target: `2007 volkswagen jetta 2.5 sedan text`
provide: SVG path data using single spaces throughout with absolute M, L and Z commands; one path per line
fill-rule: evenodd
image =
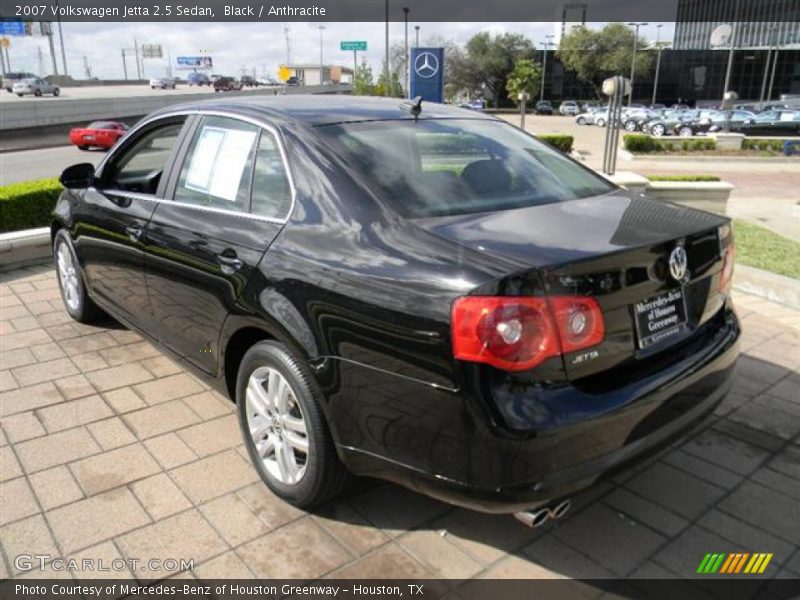
M 65 170 L 51 228 L 55 261 L 65 306 L 73 318 L 86 323 L 104 312 L 152 340 L 236 402 L 243 436 L 256 470 L 275 495 L 307 508 L 334 496 L 350 472 L 394 481 L 445 501 L 489 512 L 514 513 L 534 524 L 565 512 L 570 496 L 602 476 L 668 444 L 709 413 L 729 389 L 738 351 L 739 326 L 730 298 L 734 246 L 727 218 L 635 197 L 515 127 L 488 115 L 419 101 L 310 96 L 203 102 L 174 106 L 148 116 L 132 129 L 96 167 L 81 163 Z

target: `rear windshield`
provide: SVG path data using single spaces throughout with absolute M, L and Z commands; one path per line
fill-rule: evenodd
M 116 125 L 113 123 L 105 121 L 96 121 L 91 123 L 86 127 L 89 129 L 115 129 Z
M 362 176 L 381 198 L 406 217 L 425 217 L 507 210 L 602 195 L 615 189 L 613 185 L 533 137 L 506 123 L 493 120 L 445 119 L 362 122 L 320 126 L 318 130 L 342 158 Z

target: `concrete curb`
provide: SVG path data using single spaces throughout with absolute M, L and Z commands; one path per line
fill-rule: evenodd
M 50 239 L 50 231 L 48 227 L 39 228 L 0 234 L 0 271 L 6 271 L 30 265 L 49 261 L 52 254 Z
M 800 280 L 795 279 L 741 264 L 736 264 L 734 273 L 733 286 L 735 290 L 755 295 L 795 309 L 800 309 Z
M 760 162 L 781 163 L 795 163 L 800 164 L 800 157 L 788 157 L 782 156 L 770 157 L 752 156 L 754 157 L 740 156 L 716 156 L 702 155 L 694 156 L 690 154 L 661 155 L 647 154 L 634 154 L 622 148 L 618 149 L 618 157 L 626 161 L 637 162 L 674 162 L 687 161 L 714 162 L 723 161 L 727 163 L 751 163 L 754 161 Z

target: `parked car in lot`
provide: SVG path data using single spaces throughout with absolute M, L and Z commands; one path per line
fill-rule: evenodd
M 574 116 L 578 115 L 581 111 L 579 106 L 577 102 L 570 100 L 566 100 L 561 103 L 559 107 L 559 111 L 561 115 L 565 115 Z
M 684 124 L 707 118 L 716 113 L 716 110 L 704 109 L 690 109 L 688 110 L 677 110 L 665 111 L 661 117 L 649 121 L 645 126 L 645 130 L 653 135 L 658 137 L 666 135 L 671 135 L 676 131 L 681 131 L 680 126 Z
M 536 102 L 534 109 L 535 114 L 542 115 L 553 115 L 553 108 L 551 102 L 547 100 L 541 100 Z
M 756 114 L 749 111 L 741 110 L 733 110 L 731 111 L 717 111 L 705 117 L 692 121 L 686 121 L 679 124 L 673 129 L 673 134 L 681 136 L 693 136 L 702 135 L 711 132 L 716 132 L 724 130 L 726 122 L 729 118 L 730 132 L 738 132 L 744 123 L 755 118 Z
M 176 89 L 177 84 L 174 79 L 166 77 L 162 78 L 151 78 L 149 82 L 151 89 Z
M 257 81 L 259 85 L 266 86 L 275 86 L 280 84 L 274 78 L 268 77 L 264 77 L 262 78 L 258 78 Z
M 231 77 L 223 77 L 218 78 L 213 84 L 213 88 L 215 92 L 238 91 L 242 89 L 242 83 Z
M 186 367 L 235 401 L 245 446 L 260 477 L 275 494 L 297 506 L 310 507 L 335 496 L 348 472 L 385 478 L 455 504 L 491 512 L 514 513 L 531 525 L 565 513 L 572 495 L 604 475 L 669 444 L 712 412 L 732 386 L 740 328 L 731 300 L 733 241 L 729 218 L 631 196 L 602 177 L 503 120 L 442 105 L 374 98 L 312 95 L 208 101 L 164 108 L 139 122 L 97 167 L 84 163 L 65 169 L 51 227 L 56 273 L 67 312 L 79 322 L 91 322 L 103 310 L 176 357 Z
M 28 95 L 39 97 L 47 94 L 51 94 L 55 97 L 60 96 L 60 91 L 59 87 L 41 78 L 35 77 L 18 80 L 12 85 L 12 92 L 21 97 Z
M 576 117 L 576 123 L 579 125 L 592 125 L 605 126 L 605 123 L 608 117 L 608 109 L 602 107 L 589 110 L 579 114 Z
M 194 72 L 190 73 L 187 79 L 189 86 L 210 86 L 212 83 L 210 78 L 204 73 Z
M 127 132 L 129 128 L 127 124 L 117 121 L 95 121 L 83 128 L 74 128 L 70 130 L 69 137 L 70 143 L 82 150 L 87 150 L 93 147 L 98 147 L 106 149 L 113 147 L 122 136 Z
M 738 127 L 738 131 L 748 136 L 788 136 L 793 137 L 800 136 L 800 110 L 773 110 L 759 113 L 754 118 L 746 120 Z
M 485 110 L 485 101 L 481 98 L 470 100 L 471 101 L 461 103 L 458 105 L 460 108 L 464 108 L 470 110 L 482 111 Z
M 2 81 L 2 85 L 5 90 L 12 93 L 13 86 L 16 82 L 27 79 L 39 79 L 37 75 L 27 72 L 8 72 L 3 75 Z
M 260 84 L 258 82 L 254 77 L 246 75 L 244 75 L 240 78 L 240 82 L 243 87 L 256 87 Z
M 302 80 L 295 76 L 291 76 L 286 80 L 285 84 L 288 86 L 299 86 L 303 84 Z

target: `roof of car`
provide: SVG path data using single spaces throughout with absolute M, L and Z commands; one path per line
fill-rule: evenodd
M 409 119 L 413 118 L 408 109 L 402 107 L 404 100 L 397 98 L 381 98 L 344 95 L 323 95 L 301 94 L 275 96 L 255 95 L 249 95 L 188 103 L 163 109 L 158 113 L 199 110 L 214 110 L 246 114 L 253 117 L 259 113 L 266 117 L 286 121 L 295 121 L 314 126 L 346 122 Z M 493 117 L 453 106 L 423 101 L 420 119 L 462 118 L 478 119 L 492 119 Z

